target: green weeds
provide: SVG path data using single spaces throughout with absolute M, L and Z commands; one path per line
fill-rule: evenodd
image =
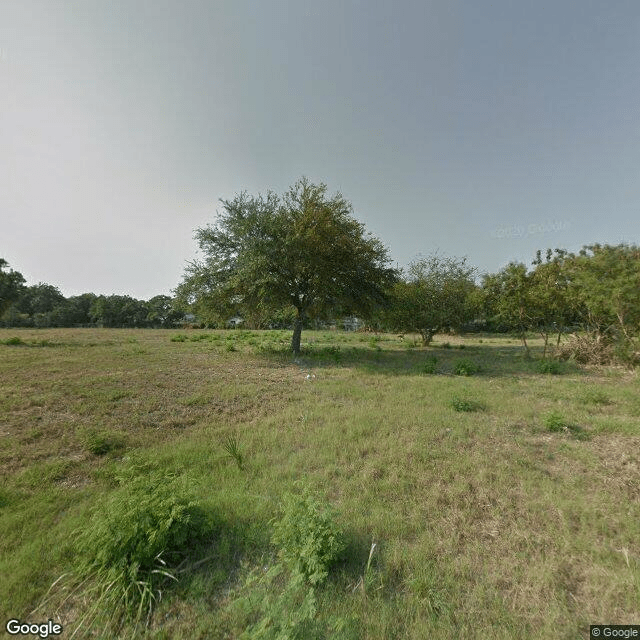
M 460 376 L 471 376 L 479 372 L 480 368 L 478 364 L 473 361 L 466 359 L 462 359 L 454 362 L 453 369 L 454 374 Z
M 473 412 L 482 411 L 485 409 L 485 405 L 483 403 L 469 399 L 466 399 L 456 395 L 451 400 L 450 404 L 452 408 L 456 411 L 461 412 Z
M 421 371 L 423 374 L 432 375 L 437 372 L 437 363 L 438 361 L 436 356 L 428 356 L 425 360 L 422 366 Z
M 571 435 L 580 440 L 585 440 L 589 438 L 588 433 L 581 427 L 568 420 L 559 411 L 552 411 L 544 415 L 543 422 L 548 431 L 555 433 L 565 433 Z
M 76 628 L 88 634 L 90 629 L 101 628 L 116 635 L 125 624 L 132 625 L 134 630 L 148 625 L 153 607 L 168 584 L 178 580 L 173 568 L 185 557 L 195 540 L 201 539 L 208 529 L 209 522 L 194 500 L 190 497 L 188 487 L 177 479 L 157 472 L 148 472 L 139 476 L 139 470 L 134 469 L 125 473 L 118 488 L 95 505 L 89 524 L 79 532 L 75 546 L 75 568 L 68 578 L 55 583 L 40 607 L 62 604 L 71 597 L 83 610 L 74 623 Z

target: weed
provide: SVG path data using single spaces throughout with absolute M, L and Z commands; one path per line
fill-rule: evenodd
M 459 412 L 472 412 L 481 411 L 485 408 L 483 404 L 479 402 L 472 400 L 462 398 L 458 396 L 453 396 L 450 403 L 451 407 L 455 410 Z
M 294 573 L 300 574 L 313 586 L 325 581 L 330 566 L 336 559 L 344 547 L 343 535 L 333 521 L 333 515 L 329 507 L 315 499 L 308 489 L 298 483 L 301 492 L 296 494 L 286 494 L 283 499 L 282 516 L 273 523 L 274 527 L 273 542 L 279 549 L 279 556 L 283 563 Z
M 556 411 L 551 411 L 544 417 L 543 421 L 548 431 L 556 433 L 563 432 L 571 435 L 580 440 L 585 440 L 589 439 L 589 434 L 581 427 L 568 421 L 562 414 Z
M 238 350 L 233 342 L 227 342 L 225 349 L 228 352 L 235 352 Z
M 555 432 L 560 432 L 564 430 L 568 429 L 569 424 L 566 420 L 562 414 L 556 411 L 551 411 L 544 417 L 543 421 L 548 431 Z
M 261 594 L 258 621 L 248 627 L 247 632 L 242 638 L 269 640 L 324 637 L 320 625 L 316 589 L 326 580 L 330 565 L 336 560 L 344 545 L 341 533 L 334 523 L 329 508 L 315 499 L 306 488 L 297 483 L 301 493 L 284 495 L 281 517 L 273 522 L 274 530 L 272 541 L 278 548 L 279 561 L 268 568 L 251 572 L 244 586 L 248 592 Z M 331 624 L 335 628 L 344 627 L 345 621 L 341 619 L 334 619 Z
M 235 434 L 228 435 L 224 441 L 222 446 L 227 455 L 235 461 L 239 469 L 243 471 L 244 457 L 240 448 L 239 440 Z
M 153 605 L 167 580 L 176 580 L 167 565 L 167 559 L 174 561 L 185 554 L 194 538 L 202 537 L 207 528 L 207 520 L 184 486 L 173 479 L 157 473 L 133 477 L 130 470 L 121 480 L 126 482 L 95 507 L 89 524 L 80 534 L 76 542 L 78 583 L 75 590 L 79 597 L 91 601 L 91 605 L 80 618 L 77 627 L 87 629 L 95 623 L 117 629 L 125 622 L 132 622 L 136 629 L 141 623 L 148 624 Z
M 9 346 L 26 346 L 27 344 L 20 338 L 16 336 L 0 341 L 0 344 L 3 344 Z
M 84 436 L 84 445 L 87 450 L 94 455 L 101 456 L 123 449 L 125 445 L 123 437 L 119 434 L 107 431 L 87 431 Z
M 610 405 L 614 403 L 609 396 L 603 391 L 599 389 L 593 389 L 584 393 L 582 397 L 582 402 L 586 404 L 603 405 Z
M 553 360 L 546 360 L 546 359 L 539 362 L 537 366 L 538 373 L 545 374 L 558 375 L 563 373 L 563 368 L 560 362 Z
M 471 376 L 480 371 L 479 366 L 474 362 L 470 360 L 464 359 L 462 360 L 457 360 L 454 364 L 453 370 L 455 375 L 466 376 Z
M 184 334 L 177 334 L 179 335 L 172 336 L 170 339 L 171 342 L 185 342 L 188 338 L 188 336 Z
M 450 349 L 452 348 L 450 343 L 448 341 L 442 344 L 442 348 L 446 349 Z

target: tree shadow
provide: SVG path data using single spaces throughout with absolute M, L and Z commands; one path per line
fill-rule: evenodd
M 409 376 L 413 375 L 440 376 L 509 377 L 547 375 L 551 376 L 574 375 L 585 375 L 585 371 L 572 362 L 542 359 L 543 347 L 531 347 L 531 356 L 527 357 L 522 347 L 517 345 L 495 345 L 485 344 L 463 345 L 463 348 L 441 346 L 415 347 L 410 344 L 409 348 L 400 348 L 347 344 L 323 346 L 310 345 L 304 346 L 299 356 L 294 356 L 283 349 L 277 352 L 262 352 L 258 354 L 268 360 L 293 363 L 305 370 L 326 367 L 340 367 L 360 370 L 367 373 L 391 376 Z M 547 365 L 553 361 L 553 368 Z

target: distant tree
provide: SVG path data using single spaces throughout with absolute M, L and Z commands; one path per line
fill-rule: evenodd
M 363 225 L 352 217 L 352 207 L 340 193 L 328 198 L 326 184 L 314 185 L 303 177 L 281 198 L 271 192 L 264 196 L 251 197 L 244 192 L 232 200 L 221 200 L 224 210 L 216 225 L 198 229 L 195 233 L 205 260 L 189 264 L 183 281 L 175 292 L 181 299 L 192 304 L 200 317 L 206 312 L 211 319 L 225 319 L 237 311 L 244 315 L 265 317 L 287 307 L 296 310 L 291 346 L 293 353 L 299 353 L 302 329 L 306 319 L 320 317 L 324 314 L 351 313 L 365 315 L 386 301 L 386 292 L 395 278 L 386 249 L 378 239 L 366 233 Z
M 94 293 L 85 293 L 80 295 L 67 298 L 64 302 L 56 306 L 51 313 L 53 326 L 69 327 L 76 325 L 83 325 L 92 324 L 92 319 L 89 312 L 93 303 L 97 297 Z
M 567 251 L 559 249 L 546 249 L 546 260 L 543 260 L 541 250 L 537 251 L 533 264 L 535 268 L 533 272 L 529 274 L 531 306 L 529 313 L 531 320 L 531 326 L 540 333 L 544 341 L 543 357 L 546 357 L 549 338 L 552 333 L 557 332 L 556 348 L 559 347 L 561 338 L 567 326 L 577 323 L 580 302 L 576 296 L 576 289 L 569 272 L 570 255 Z
M 52 311 L 59 305 L 64 304 L 65 298 L 58 288 L 52 285 L 41 282 L 35 285 L 32 285 L 23 289 L 16 305 L 17 310 L 30 317 L 30 324 L 37 327 L 47 327 L 52 326 Z
M 0 257 L 0 318 L 19 298 L 21 293 L 24 288 L 25 280 L 22 274 L 9 268 L 9 263 L 4 259 Z
M 473 319 L 476 311 L 472 302 L 472 294 L 475 289 L 474 275 L 476 270 L 466 264 L 466 258 L 450 258 L 436 255 L 413 261 L 408 268 L 407 277 L 398 281 L 393 288 L 392 302 L 387 313 L 387 324 L 396 331 L 415 332 L 420 334 L 423 346 L 427 346 L 432 340 L 435 334 L 447 330 L 459 330 L 462 325 Z
M 527 356 L 531 355 L 527 341 L 526 332 L 534 329 L 537 325 L 539 313 L 536 304 L 532 278 L 525 264 L 517 262 L 511 262 L 496 274 L 487 274 L 483 276 L 482 287 L 485 313 L 495 322 L 499 322 L 510 330 L 515 331 L 521 339 Z
M 147 326 L 149 310 L 145 302 L 128 296 L 116 295 L 107 296 L 101 295 L 94 300 L 91 306 L 89 313 L 92 321 L 105 327 L 142 327 Z
M 640 363 L 640 246 L 621 244 L 617 246 L 594 244 L 582 248 L 578 255 L 572 255 L 567 266 L 567 272 L 580 307 L 582 323 L 595 344 L 615 348 L 618 358 L 628 364 Z
M 151 326 L 165 328 L 174 326 L 184 315 L 182 311 L 176 307 L 175 300 L 167 295 L 159 295 L 150 299 L 146 304 L 148 310 L 147 321 Z

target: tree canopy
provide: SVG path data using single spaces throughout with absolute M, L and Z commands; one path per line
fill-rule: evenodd
M 424 346 L 428 345 L 436 333 L 451 329 L 459 329 L 461 325 L 473 319 L 474 309 L 471 299 L 471 295 L 475 288 L 474 277 L 475 269 L 466 265 L 466 258 L 451 258 L 435 255 L 416 260 L 409 265 L 407 277 L 400 280 L 395 284 L 392 301 L 388 315 L 389 324 L 397 331 L 414 331 L 420 334 Z
M 300 353 L 300 339 L 304 320 L 329 314 L 348 313 L 366 315 L 385 303 L 388 289 L 395 280 L 396 272 L 391 268 L 387 250 L 380 240 L 365 232 L 364 225 L 352 217 L 352 206 L 340 193 L 328 197 L 326 184 L 315 185 L 303 177 L 281 197 L 269 191 L 266 195 L 249 196 L 245 191 L 231 200 L 222 200 L 223 211 L 215 225 L 198 229 L 195 235 L 205 259 L 190 264 L 177 293 L 180 298 L 195 305 L 195 310 L 217 317 L 228 317 L 235 312 L 247 317 L 266 314 L 289 307 L 296 311 L 291 348 L 296 353 Z
M 22 289 L 24 288 L 25 280 L 21 273 L 8 268 L 10 264 L 4 259 L 0 257 L 0 318 L 20 296 Z

